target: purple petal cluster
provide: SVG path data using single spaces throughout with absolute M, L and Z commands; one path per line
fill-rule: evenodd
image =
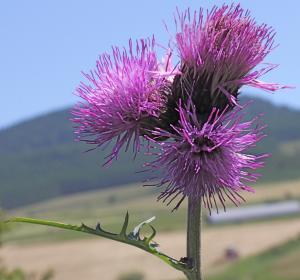
M 234 4 L 230 6 L 215 7 L 207 13 L 187 10 L 181 13 L 177 11 L 175 18 L 177 29 L 174 42 L 176 47 L 168 52 L 164 61 L 160 62 L 157 57 L 154 38 L 137 41 L 135 47 L 130 39 L 128 49 L 112 48 L 112 54 L 101 54 L 94 70 L 85 75 L 87 82 L 81 83 L 76 92 L 83 100 L 73 111 L 78 139 L 100 147 L 113 142 L 113 147 L 107 161 L 117 158 L 122 146 L 127 150 L 132 144 L 134 153 L 140 152 L 141 138 L 148 140 L 159 150 L 154 161 L 146 165 L 155 170 L 162 170 L 162 177 L 157 186 L 167 186 L 158 198 L 170 204 L 176 197 L 180 198 L 175 207 L 176 210 L 186 196 L 195 201 L 202 200 L 208 209 L 221 204 L 225 209 L 225 200 L 228 199 L 238 205 L 242 199 L 239 191 L 253 191 L 248 184 L 256 181 L 259 175 L 254 171 L 263 166 L 263 160 L 267 155 L 249 155 L 246 150 L 256 145 L 264 136 L 261 125 L 256 125 L 257 118 L 244 122 L 243 113 L 244 108 L 237 103 L 241 87 L 245 85 L 269 91 L 275 91 L 281 88 L 287 88 L 274 83 L 265 83 L 258 79 L 277 65 L 267 64 L 261 68 L 257 68 L 274 47 L 274 30 L 264 24 L 257 24 L 248 11 L 244 11 L 241 6 Z M 176 68 L 171 65 L 171 54 L 176 52 L 180 61 Z
M 90 144 L 95 144 L 101 146 L 115 140 L 114 146 L 108 161 L 116 157 L 121 149 L 125 144 L 127 149 L 132 141 L 134 149 L 134 152 L 139 151 L 140 145 L 140 136 L 145 125 L 147 127 L 146 121 L 154 117 L 158 117 L 160 113 L 164 109 L 166 97 L 165 94 L 169 83 L 168 78 L 171 74 L 166 71 L 170 68 L 167 60 L 164 66 L 158 61 L 155 50 L 155 43 L 154 38 L 152 40 L 148 39 L 137 42 L 135 49 L 130 39 L 128 50 L 124 49 L 120 49 L 116 47 L 112 48 L 112 56 L 108 54 L 102 54 L 97 62 L 96 69 L 85 75 L 89 83 L 82 83 L 77 90 L 77 94 L 86 102 L 79 103 L 73 112 L 75 116 L 73 120 L 77 125 L 76 132 L 82 140 Z
M 265 136 L 262 132 L 263 126 L 256 125 L 257 118 L 250 121 L 242 122 L 243 114 L 240 113 L 241 109 L 228 113 L 213 109 L 209 117 L 205 123 L 201 123 L 198 119 L 195 106 L 190 103 L 188 107 L 179 106 L 179 110 L 180 120 L 177 126 L 172 127 L 174 132 L 169 132 L 159 129 L 156 130 L 154 134 L 158 137 L 165 137 L 171 140 L 164 142 L 158 142 L 160 150 L 155 161 L 150 164 L 151 167 L 163 171 L 162 179 L 158 186 L 167 185 L 166 190 L 162 192 L 159 198 L 170 203 L 177 197 L 181 197 L 175 208 L 177 208 L 186 196 L 195 200 L 202 199 L 206 207 L 210 209 L 214 206 L 218 209 L 216 196 L 225 209 L 225 202 L 226 198 L 238 205 L 243 198 L 237 193 L 244 190 L 252 192 L 252 188 L 245 183 L 255 182 L 259 175 L 253 171 L 263 166 L 263 160 L 267 154 L 253 156 L 244 152 L 255 144 Z
M 212 105 L 222 109 L 226 106 L 225 97 L 231 102 L 235 104 L 239 88 L 243 85 L 247 85 L 269 91 L 274 91 L 284 87 L 274 83 L 267 83 L 257 80 L 263 75 L 277 66 L 269 64 L 258 70 L 256 66 L 262 62 L 266 56 L 274 47 L 274 37 L 275 33 L 273 29 L 264 24 L 258 25 L 250 15 L 249 11 L 244 11 L 241 6 L 232 4 L 231 6 L 225 5 L 219 8 L 215 7 L 205 15 L 202 9 L 197 12 L 191 13 L 189 9 L 181 13 L 178 10 L 175 18 L 177 26 L 176 43 L 181 61 L 181 70 L 183 74 L 179 82 L 186 84 L 187 91 L 191 91 L 191 83 L 194 87 L 195 94 L 200 99 L 206 95 Z

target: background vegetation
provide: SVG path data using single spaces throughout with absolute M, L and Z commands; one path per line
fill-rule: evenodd
M 58 220 L 79 225 L 82 221 L 93 227 L 99 220 L 105 229 L 118 232 L 127 209 L 130 214 L 130 229 L 143 220 L 153 216 L 159 217 L 153 224 L 159 232 L 166 232 L 171 235 L 175 232 L 179 233 L 186 227 L 186 203 L 173 215 L 162 203 L 154 203 L 159 190 L 152 187 L 141 188 L 141 181 L 149 176 L 144 173 L 136 173 L 147 158 L 141 154 L 133 164 L 131 153 L 123 153 L 118 161 L 114 162 L 108 169 L 102 167 L 107 151 L 96 150 L 85 153 L 89 147 L 85 144 L 75 142 L 69 109 L 48 114 L 25 122 L 7 129 L 0 131 L 0 202 L 9 212 L 9 216 L 27 216 Z M 249 107 L 245 118 L 249 119 L 264 112 L 263 122 L 269 125 L 265 130 L 268 135 L 255 150 L 256 153 L 272 153 L 272 157 L 268 159 L 266 167 L 262 170 L 263 176 L 256 188 L 257 195 L 246 194 L 247 205 L 286 200 L 300 200 L 300 125 L 299 120 L 300 112 L 283 107 L 278 107 L 260 99 L 255 99 L 255 104 Z M 207 272 L 207 280 L 299 280 L 300 237 L 262 252 L 258 250 L 254 255 L 231 261 L 223 259 Z M 59 246 L 60 241 L 89 238 L 84 234 L 56 230 L 46 227 L 21 224 L 13 226 L 8 234 L 4 234 L 3 241 L 15 245 L 10 250 L 18 250 L 26 245 L 29 250 L 50 242 L 55 246 Z M 52 272 L 41 269 L 39 275 L 17 269 L 21 264 L 7 268 L 0 264 L 0 280 L 43 280 L 52 279 Z M 261 225 L 267 225 L 274 229 L 278 225 L 298 224 L 299 214 L 264 220 L 256 220 L 248 222 L 259 234 Z M 232 229 L 232 241 L 235 245 L 236 233 L 233 231 L 249 225 L 245 223 L 230 225 L 211 225 L 204 220 L 204 230 L 213 231 L 221 234 L 226 227 Z M 118 280 L 147 280 L 147 270 L 120 271 Z M 244 98 L 242 102 L 248 102 L 249 98 Z M 254 240 L 256 235 L 251 236 Z M 221 251 L 220 256 L 225 252 Z
M 118 161 L 114 162 L 109 168 L 102 168 L 107 151 L 96 150 L 85 153 L 90 147 L 85 144 L 75 142 L 69 109 L 42 116 L 25 122 L 7 129 L 0 131 L 0 176 L 1 180 L 0 195 L 0 203 L 5 209 L 12 208 L 55 197 L 88 190 L 107 188 L 113 186 L 135 182 L 140 182 L 149 176 L 149 174 L 135 172 L 143 169 L 142 164 L 150 158 L 140 154 L 132 164 L 132 153 L 122 153 Z M 277 107 L 268 102 L 255 98 L 255 104 L 248 107 L 247 118 L 257 116 L 262 113 L 266 113 L 262 119 L 268 126 L 265 131 L 268 135 L 256 149 L 256 153 L 263 152 L 272 153 L 272 157 L 267 160 L 266 168 L 263 169 L 261 182 L 300 178 L 300 122 L 300 112 L 284 107 Z M 244 102 L 250 100 L 245 97 Z

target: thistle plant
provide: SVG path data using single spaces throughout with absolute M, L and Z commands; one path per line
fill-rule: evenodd
M 102 54 L 96 64 L 96 68 L 85 74 L 86 82 L 82 82 L 77 89 L 77 95 L 82 99 L 73 110 L 73 118 L 77 139 L 99 147 L 106 147 L 110 143 L 114 143 L 104 164 L 110 165 L 117 159 L 121 150 L 133 150 L 133 158 L 146 147 L 152 156 L 144 166 L 151 172 L 160 171 L 158 180 L 150 183 L 162 189 L 157 199 L 172 205 L 173 210 L 178 209 L 184 199 L 188 199 L 187 228 L 187 255 L 177 260 L 161 252 L 154 240 L 157 231 L 151 224 L 153 218 L 141 223 L 132 230 L 128 230 L 129 216 L 127 212 L 120 233 L 112 233 L 104 230 L 99 223 L 94 229 L 84 224 L 77 226 L 51 221 L 26 218 L 13 218 L 9 221 L 40 224 L 92 234 L 137 247 L 161 259 L 167 264 L 184 273 L 189 280 L 203 280 L 201 272 L 201 222 L 202 208 L 206 208 L 210 214 L 212 208 L 225 210 L 227 200 L 238 206 L 243 200 L 242 191 L 253 192 L 253 188 L 249 185 L 257 180 L 259 175 L 255 170 L 262 167 L 268 154 L 253 155 L 246 151 L 253 147 L 265 136 L 259 116 L 246 121 L 244 117 L 244 108 L 253 104 L 240 105 L 239 97 L 242 86 L 249 86 L 272 92 L 287 87 L 272 83 L 265 83 L 258 79 L 277 66 L 272 64 L 259 65 L 274 48 L 274 30 L 264 24 L 258 25 L 247 11 L 243 10 L 240 5 L 215 7 L 210 11 L 176 11 L 175 16 L 176 33 L 171 39 L 163 60 L 159 60 L 157 54 L 157 44 L 154 37 L 134 41 L 130 39 L 128 48 L 113 47 L 110 53 Z M 150 236 L 141 236 L 141 229 L 147 225 L 153 230 Z M 177 62 L 174 66 L 173 59 Z

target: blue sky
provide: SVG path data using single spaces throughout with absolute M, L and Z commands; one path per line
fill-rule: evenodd
M 233 1 L 180 1 L 170 0 L 166 1 L 158 0 L 145 1 L 131 0 L 123 1 L 77 0 L 25 0 L 0 1 L 0 96 L 1 100 L 0 121 L 0 128 L 4 127 L 45 112 L 72 105 L 77 99 L 73 93 L 78 83 L 82 80 L 81 71 L 87 71 L 94 67 L 96 59 L 100 53 L 109 50 L 111 45 L 127 45 L 128 37 L 135 39 L 155 34 L 158 42 L 167 43 L 169 36 L 164 29 L 164 19 L 169 25 L 173 25 L 173 15 L 176 6 L 183 8 L 190 7 L 197 10 L 200 6 L 208 8 L 215 4 L 229 3 Z M 300 87 L 299 75 L 300 57 L 299 53 L 300 37 L 299 33 L 300 23 L 299 11 L 300 7 L 300 1 L 295 0 L 275 1 L 248 0 L 240 2 L 243 7 L 250 9 L 257 21 L 267 23 L 275 28 L 277 32 L 276 41 L 280 46 L 266 58 L 266 62 L 277 63 L 281 66 L 265 77 L 266 81 L 273 81 L 296 86 L 296 90 L 286 90 L 274 95 L 264 92 L 252 91 L 256 95 L 263 96 L 278 104 L 289 105 L 300 109 L 299 87 Z

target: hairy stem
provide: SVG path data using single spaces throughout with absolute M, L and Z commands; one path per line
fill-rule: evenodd
M 188 211 L 187 234 L 187 260 L 192 269 L 185 274 L 189 280 L 203 280 L 201 270 L 201 216 L 202 212 L 201 207 L 201 200 L 194 200 L 191 198 L 189 198 L 188 203 Z

